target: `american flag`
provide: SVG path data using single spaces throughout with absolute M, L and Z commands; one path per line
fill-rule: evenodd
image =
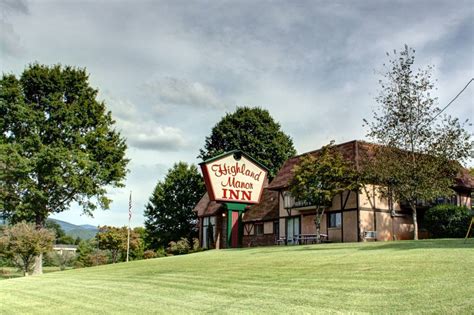
M 129 210 L 128 208 L 129 212 L 128 210 L 129 216 L 129 221 L 131 220 L 132 214 L 132 191 L 130 191 L 129 204 Z

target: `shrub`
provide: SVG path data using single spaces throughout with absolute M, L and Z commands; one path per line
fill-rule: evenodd
M 200 242 L 198 238 L 193 238 L 193 252 L 197 252 L 202 251 L 202 248 L 200 246 Z
M 188 254 L 191 248 L 190 247 L 189 241 L 185 238 L 181 238 L 180 240 L 176 242 L 172 241 L 169 244 L 169 248 L 168 246 L 167 252 L 174 255 Z
M 147 250 L 143 253 L 143 257 L 144 259 L 148 259 L 155 258 L 156 257 L 156 253 L 152 250 Z
M 88 267 L 93 266 L 104 265 L 108 263 L 109 261 L 109 256 L 107 252 L 102 250 L 95 250 L 95 251 L 87 255 L 84 261 L 83 262 L 84 266 Z
M 167 256 L 167 254 L 164 248 L 162 247 L 161 247 L 157 249 L 155 255 L 156 253 L 156 258 L 159 258 Z
M 47 253 L 44 257 L 44 265 L 49 266 L 53 266 L 61 268 L 59 269 L 61 270 L 65 270 L 67 266 L 68 267 L 72 267 L 74 264 L 76 260 L 76 254 L 72 252 L 66 251 L 65 251 L 61 253 L 56 251 L 54 251 Z
M 425 226 L 428 230 L 433 238 L 463 238 L 467 232 L 471 218 L 470 210 L 468 208 L 451 205 L 438 205 L 428 210 L 425 215 Z
M 0 255 L 10 258 L 14 265 L 26 275 L 33 270 L 35 257 L 39 255 L 47 252 L 52 249 L 52 245 L 55 235 L 46 229 L 36 229 L 36 225 L 24 222 L 20 222 L 13 226 L 2 228 L 2 235 L 0 235 Z

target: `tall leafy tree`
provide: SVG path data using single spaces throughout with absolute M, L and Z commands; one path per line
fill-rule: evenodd
M 380 92 L 376 100 L 379 105 L 378 109 L 374 112 L 372 122 L 364 120 L 369 129 L 368 135 L 374 142 L 383 145 L 375 149 L 375 155 L 370 164 L 370 169 L 375 181 L 381 184 L 382 189 L 391 194 L 395 201 L 406 202 L 413 213 L 414 231 L 414 238 L 418 240 L 417 204 L 421 201 L 428 201 L 440 196 L 448 196 L 453 194 L 453 180 L 460 168 L 459 162 L 463 162 L 468 156 L 470 147 L 469 135 L 464 129 L 464 124 L 457 119 L 446 115 L 441 115 L 441 110 L 437 105 L 437 99 L 431 95 L 434 85 L 432 74 L 433 67 L 429 66 L 425 69 L 414 69 L 415 55 L 415 50 L 405 45 L 404 49 L 399 53 L 387 54 L 390 58 L 383 78 L 379 81 L 381 86 Z
M 158 182 L 152 195 L 145 209 L 145 225 L 147 238 L 147 242 L 151 248 L 166 247 L 172 241 L 176 241 L 184 237 L 190 239 L 196 235 L 196 213 L 192 211 L 196 204 L 205 192 L 204 184 L 201 176 L 196 167 L 183 162 L 179 162 L 172 167 L 168 172 L 163 181 Z
M 86 214 L 91 214 L 97 207 L 108 208 L 110 201 L 106 196 L 106 186 L 121 186 L 121 180 L 125 177 L 128 160 L 125 158 L 126 142 L 114 128 L 114 122 L 104 103 L 96 99 L 98 91 L 89 86 L 87 72 L 83 69 L 57 65 L 50 67 L 33 63 L 23 73 L 19 79 L 12 75 L 3 75 L 0 82 L 0 155 L 3 167 L 0 184 L 3 204 L 2 210 L 14 221 L 27 218 L 34 221 L 39 226 L 43 226 L 48 215 L 66 210 L 73 201 L 79 203 Z
M 317 241 L 320 242 L 320 234 L 321 220 L 327 208 L 331 207 L 333 198 L 337 195 L 347 190 L 353 190 L 358 189 L 358 185 L 357 174 L 353 166 L 349 165 L 340 152 L 333 146 L 333 141 L 330 144 L 325 146 L 318 152 L 317 156 L 309 155 L 304 156 L 300 162 L 294 168 L 294 176 L 291 181 L 289 186 L 292 197 L 309 205 L 315 206 L 316 210 L 315 220 Z
M 290 157 L 296 154 L 293 144 L 292 139 L 282 131 L 279 123 L 275 122 L 267 110 L 261 108 L 239 107 L 235 112 L 226 115 L 212 128 L 211 135 L 206 138 L 204 148 L 200 150 L 199 158 L 206 159 L 210 158 L 222 153 L 236 149 L 242 150 L 257 160 L 269 169 L 269 175 L 272 179 L 276 174 L 284 162 Z
M 51 67 L 38 64 L 29 65 L 19 78 L 5 73 L 0 80 L 0 201 L 0 210 L 13 222 L 24 220 L 33 221 L 40 229 L 44 224 L 49 214 L 65 211 L 74 202 L 80 205 L 85 213 L 91 215 L 97 207 L 108 208 L 110 201 L 106 195 L 106 187 L 122 186 L 121 182 L 125 175 L 128 161 L 125 157 L 126 146 L 125 140 L 114 128 L 114 122 L 104 103 L 96 99 L 98 91 L 90 86 L 85 69 L 56 65 Z
M 126 227 L 100 226 L 96 237 L 99 249 L 108 250 L 111 254 L 112 262 L 115 263 L 120 259 L 125 260 L 127 250 L 127 246 L 128 228 Z M 134 230 L 130 230 L 130 251 L 134 251 L 141 246 L 141 242 L 139 234 Z

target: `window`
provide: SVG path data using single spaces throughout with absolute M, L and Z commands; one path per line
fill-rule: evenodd
M 435 204 L 439 205 L 440 204 L 452 205 L 456 205 L 458 204 L 457 199 L 457 195 L 451 195 L 453 196 L 446 198 L 448 197 L 440 197 L 436 198 L 435 203 Z
M 342 213 L 340 212 L 336 213 L 330 213 L 329 220 L 329 227 L 332 228 L 339 228 L 341 227 L 342 217 Z
M 273 224 L 273 231 L 274 235 L 279 236 L 279 221 L 274 221 Z
M 287 239 L 288 244 L 294 244 L 295 242 L 295 237 L 300 234 L 300 218 L 299 216 L 297 217 L 290 217 L 286 219 L 286 223 Z
M 258 235 L 263 235 L 264 233 L 264 227 L 263 223 L 256 223 L 255 226 L 255 234 Z
M 216 218 L 217 217 L 214 216 L 210 217 L 205 217 L 203 218 L 202 239 L 202 248 L 207 248 L 215 243 L 216 237 Z

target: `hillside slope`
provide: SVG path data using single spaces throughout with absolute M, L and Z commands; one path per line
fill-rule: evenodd
M 89 239 L 94 238 L 98 231 L 98 228 L 91 225 L 75 225 L 71 223 L 55 219 L 49 218 L 48 220 L 54 221 L 55 222 L 60 225 L 60 226 L 64 231 L 66 234 L 71 236 L 74 238 L 80 237 L 82 239 Z
M 232 314 L 237 313 L 357 313 L 361 312 L 380 313 L 430 313 L 469 314 L 474 308 L 474 288 L 472 272 L 474 268 L 474 239 L 464 245 L 462 240 L 410 241 L 385 243 L 379 242 L 370 243 L 334 244 L 205 251 L 200 253 L 52 273 L 40 276 L 5 280 L 0 281 L 0 314 L 92 314 L 199 313 L 203 312 Z

